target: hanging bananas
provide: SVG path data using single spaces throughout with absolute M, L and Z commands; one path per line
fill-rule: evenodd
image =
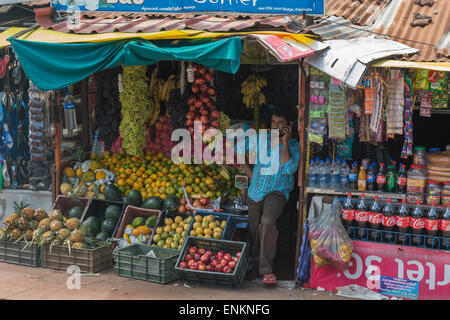
M 243 101 L 244 105 L 248 108 L 254 108 L 256 105 L 261 106 L 266 104 L 266 99 L 265 95 L 261 91 L 261 89 L 267 86 L 267 82 L 265 78 L 259 75 L 254 74 L 249 76 L 246 80 L 242 82 L 241 87 L 241 92 L 243 95 Z
M 167 103 L 169 99 L 169 92 L 173 89 L 180 88 L 180 81 L 175 74 L 170 75 L 168 79 L 165 81 L 162 79 L 158 78 L 158 70 L 159 69 L 155 68 L 152 74 L 149 86 L 150 98 L 150 107 L 149 105 L 151 111 L 149 119 L 150 119 L 150 125 L 154 125 L 159 117 L 161 109 L 161 103 Z M 166 110 L 166 116 L 167 114 L 167 108 Z

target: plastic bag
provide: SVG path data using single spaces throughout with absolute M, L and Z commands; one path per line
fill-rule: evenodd
M 341 222 L 340 217 L 342 208 L 336 197 L 332 205 L 331 209 L 324 212 L 317 218 L 311 221 L 310 222 L 310 227 L 309 236 L 311 244 L 311 251 L 316 265 L 321 266 L 329 264 L 343 270 L 348 268 L 348 263 L 350 260 L 353 249 L 353 245 Z

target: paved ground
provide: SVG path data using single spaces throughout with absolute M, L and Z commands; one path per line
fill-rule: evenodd
M 69 274 L 63 271 L 41 268 L 26 267 L 12 264 L 0 263 L 0 299 L 28 300 L 43 299 L 68 300 L 170 300 L 309 300 L 352 300 L 331 293 L 302 288 L 294 288 L 293 281 L 279 281 L 277 286 L 268 288 L 259 283 L 246 281 L 241 289 L 230 289 L 205 286 L 189 286 L 179 280 L 165 285 L 115 276 L 113 269 L 103 271 L 96 275 L 81 276 L 81 289 L 67 289 L 67 282 Z

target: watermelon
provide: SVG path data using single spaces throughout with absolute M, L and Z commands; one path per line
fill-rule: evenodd
M 143 200 L 140 191 L 136 190 L 132 189 L 134 190 L 130 190 L 126 198 L 126 203 L 129 205 L 131 205 L 139 207 L 142 205 Z
M 122 201 L 122 196 L 121 192 L 116 186 L 112 184 L 107 184 L 109 185 L 106 185 L 103 191 L 103 193 L 105 197 L 106 200 L 113 201 Z
M 102 231 L 100 232 L 95 236 L 95 240 L 103 242 L 107 241 L 107 240 L 110 236 L 106 233 Z
M 157 196 L 153 196 L 148 199 L 142 204 L 142 208 L 149 209 L 157 210 L 161 210 L 163 206 L 163 199 Z
M 169 211 L 170 212 L 176 212 L 179 206 L 179 200 L 177 196 L 175 195 L 169 195 L 165 198 L 167 199 L 164 199 L 163 206 L 164 209 Z
M 69 218 L 76 218 L 81 219 L 81 217 L 85 209 L 80 206 L 74 206 L 69 212 Z
M 107 219 L 107 220 L 104 221 L 101 226 L 101 232 L 102 232 L 108 235 L 108 237 L 112 235 L 114 231 L 116 226 L 116 222 Z
M 100 222 L 97 217 L 91 216 L 84 221 L 82 225 L 86 231 L 87 235 L 90 236 L 94 237 L 95 236 L 100 232 L 101 228 Z
M 115 221 L 113 222 L 117 223 L 120 217 L 122 209 L 119 206 L 115 205 L 111 205 L 107 207 L 105 211 L 105 219 L 108 220 Z

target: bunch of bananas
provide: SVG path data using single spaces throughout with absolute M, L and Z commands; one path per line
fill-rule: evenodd
M 253 108 L 256 106 L 261 106 L 266 104 L 266 99 L 265 95 L 261 91 L 261 89 L 267 86 L 267 82 L 265 78 L 259 75 L 254 75 L 249 76 L 246 80 L 242 82 L 241 87 L 241 92 L 243 95 L 243 101 L 244 105 L 248 108 Z
M 227 130 L 230 126 L 231 120 L 224 112 L 220 112 L 219 119 L 219 125 L 220 123 L 219 130 L 225 135 L 226 133 L 226 128 Z
M 158 70 L 159 69 L 155 68 L 152 74 L 149 86 L 150 98 L 150 106 L 149 104 L 150 112 L 150 125 L 154 125 L 159 117 L 161 108 L 161 103 L 167 103 L 169 100 L 169 92 L 173 89 L 180 88 L 181 83 L 175 74 L 170 75 L 166 82 L 164 79 L 158 78 Z M 166 111 L 166 115 L 169 116 L 167 113 L 167 108 Z

